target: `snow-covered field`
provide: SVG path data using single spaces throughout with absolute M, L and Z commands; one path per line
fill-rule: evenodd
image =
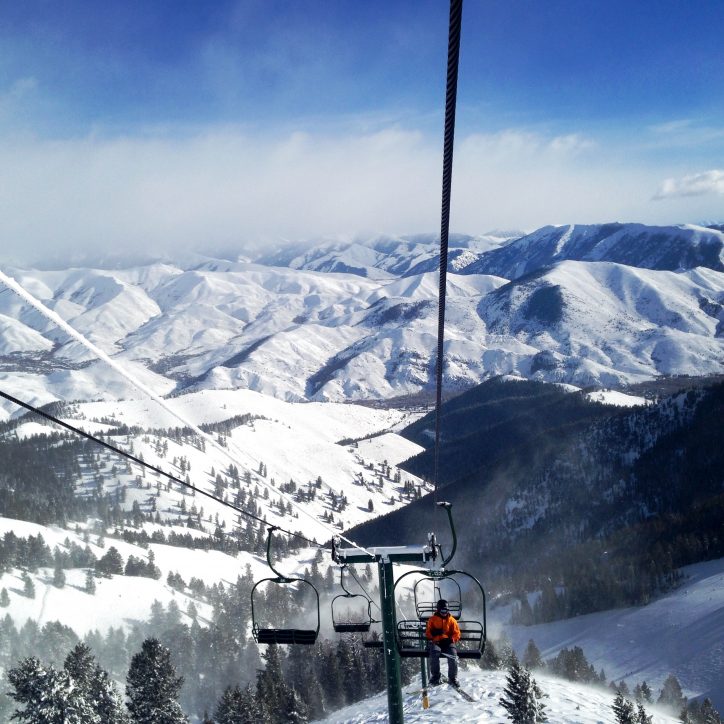
M 597 671 L 603 667 L 609 680 L 626 679 L 631 687 L 645 679 L 654 691 L 658 691 L 667 675 L 672 673 L 678 677 L 686 696 L 709 696 L 719 710 L 724 709 L 724 558 L 683 568 L 687 580 L 679 588 L 662 596 L 646 606 L 613 610 L 541 625 L 505 627 L 517 652 L 522 653 L 529 639 L 533 639 L 545 658 L 551 658 L 562 648 L 580 647 Z
M 46 403 L 55 399 L 109 399 L 133 394 L 119 375 L 110 375 L 87 349 L 47 319 L 56 314 L 161 395 L 184 389 L 252 389 L 287 400 L 355 400 L 415 394 L 429 387 L 433 376 L 437 317 L 437 246 L 431 238 L 423 242 L 395 241 L 374 245 L 327 245 L 298 254 L 278 254 L 256 263 L 197 258 L 192 265 L 160 263 L 122 269 L 2 270 L 50 310 L 46 317 L 15 294 L 0 295 L 0 386 L 22 392 L 30 402 Z M 721 257 L 722 232 L 698 227 L 650 227 L 626 225 L 611 239 L 618 252 L 603 242 L 589 249 L 598 227 L 549 228 L 498 249 L 460 237 L 448 278 L 445 347 L 445 383 L 460 388 L 502 373 L 587 387 L 619 385 L 665 375 L 721 374 L 724 342 L 719 331 L 724 320 L 721 302 L 724 285 Z M 534 276 L 519 278 L 523 268 L 540 270 Z M 720 254 L 699 254 L 704 245 Z
M 505 686 L 505 673 L 471 669 L 460 673 L 461 687 L 477 700 L 473 703 L 467 702 L 454 690 L 445 685 L 430 689 L 430 706 L 426 711 L 422 707 L 418 681 L 404 688 L 404 716 L 406 724 L 449 722 L 487 722 L 498 724 L 509 722 L 506 710 L 498 703 Z M 547 697 L 545 701 L 549 721 L 553 724 L 614 724 L 616 720 L 611 708 L 613 695 L 610 691 L 586 686 L 550 677 L 536 672 L 534 677 Z M 363 724 L 388 721 L 386 694 L 382 694 L 341 710 L 323 720 L 324 724 Z M 648 707 L 647 712 L 652 715 L 652 724 L 673 724 L 679 721 L 677 717 L 653 707 Z
M 246 424 L 238 424 L 225 439 L 222 448 L 207 443 L 204 451 L 191 444 L 180 444 L 161 435 L 122 436 L 111 439 L 114 446 L 143 455 L 144 460 L 180 478 L 188 474 L 193 485 L 212 493 L 216 474 L 222 474 L 229 485 L 227 470 L 233 464 L 249 479 L 242 486 L 250 495 L 255 488 L 274 502 L 280 500 L 280 487 L 294 481 L 295 487 L 307 490 L 318 483 L 314 500 L 297 503 L 293 517 L 266 503 L 264 513 L 270 522 L 301 532 L 322 542 L 329 539 L 333 533 L 408 503 L 400 494 L 407 480 L 425 492 L 423 481 L 396 468 L 396 464 L 423 449 L 390 431 L 413 421 L 422 413 L 372 408 L 363 405 L 319 403 L 291 403 L 248 390 L 206 390 L 166 400 L 165 404 L 196 425 L 225 421 L 244 413 L 257 417 Z M 178 428 L 181 422 L 153 400 L 132 400 L 78 403 L 69 424 L 94 432 L 107 432 L 122 424 L 150 429 Z M 161 483 L 155 505 L 163 517 L 179 518 L 182 495 L 175 487 L 165 489 L 166 479 L 153 473 L 146 473 L 139 488 L 135 479 L 142 470 L 126 469 L 122 458 L 104 451 L 99 458 L 107 492 L 113 492 L 120 485 L 126 486 L 126 509 L 136 500 L 145 512 L 149 504 L 149 484 L 154 494 Z M 187 498 L 185 504 L 203 506 L 207 519 L 218 517 L 230 527 L 236 523 L 237 513 L 212 500 Z M 7 434 L 12 438 L 48 432 L 51 428 L 30 420 Z M 334 505 L 331 496 L 345 496 L 349 504 L 341 511 Z M 182 472 L 177 461 L 183 456 L 190 466 Z M 334 515 L 334 525 L 322 521 L 322 515 Z M 359 443 L 337 444 L 342 440 L 359 440 Z M 158 447 L 165 442 L 169 448 L 164 454 Z M 92 486 L 94 478 L 91 474 L 85 484 Z M 262 462 L 266 470 L 260 475 Z

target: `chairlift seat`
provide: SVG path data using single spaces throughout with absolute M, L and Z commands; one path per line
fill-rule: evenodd
M 381 649 L 384 647 L 384 643 L 382 639 L 377 640 L 372 640 L 364 641 L 362 645 L 366 648 L 375 649 Z
M 254 631 L 256 641 L 260 644 L 291 644 L 312 645 L 316 642 L 318 630 L 310 629 L 288 629 L 266 628 L 261 628 Z
M 397 644 L 399 653 L 402 658 L 424 658 L 428 656 L 428 641 L 425 636 L 426 625 L 423 621 L 407 620 L 398 621 L 397 634 Z M 485 645 L 485 637 L 482 623 L 475 621 L 458 621 L 462 637 L 456 643 L 458 659 L 481 659 Z
M 335 632 L 340 633 L 355 633 L 368 632 L 371 626 L 370 622 L 335 622 L 333 627 Z

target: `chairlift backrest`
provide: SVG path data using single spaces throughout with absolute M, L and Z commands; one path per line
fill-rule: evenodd
M 356 594 L 349 592 L 344 583 L 344 571 L 347 565 L 343 565 L 340 570 L 340 584 L 344 592 L 332 598 L 331 607 L 333 628 L 336 633 L 359 633 L 368 632 L 373 622 L 371 611 L 372 602 L 367 596 L 360 593 Z M 347 602 L 347 617 L 343 608 L 344 602 Z M 364 602 L 361 614 L 359 604 Z M 356 605 L 354 612 L 351 608 Z M 353 599 L 358 599 L 352 604 Z

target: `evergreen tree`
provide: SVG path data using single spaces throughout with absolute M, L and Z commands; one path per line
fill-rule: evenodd
M 625 698 L 625 697 L 620 691 L 615 698 L 612 707 L 616 720 L 617 724 L 637 724 L 637 719 L 632 702 Z
M 89 569 L 86 573 L 85 584 L 85 592 L 92 595 L 95 594 L 96 590 L 95 576 L 94 575 L 93 570 Z
M 177 698 L 183 683 L 183 677 L 177 677 L 171 658 L 169 650 L 162 646 L 156 638 L 149 638 L 143 642 L 141 651 L 133 656 L 127 676 L 126 694 L 129 700 L 127 705 L 133 722 L 140 724 L 180 724 L 188 721 L 177 702 Z
M 709 698 L 705 698 L 700 708 L 699 721 L 703 724 L 721 724 L 722 721 L 719 713 L 713 706 L 711 701 Z
M 492 640 L 487 640 L 483 654 L 483 655 L 479 662 L 480 667 L 484 669 L 497 670 L 501 668 L 501 662 L 497 652 L 495 644 Z
M 126 724 L 129 720 L 119 693 L 107 672 L 98 665 L 89 647 L 83 643 L 78 643 L 67 656 L 64 663 L 64 668 L 87 701 L 92 705 L 93 709 L 103 723 L 110 722 L 114 724 Z
M 54 570 L 53 581 L 53 585 L 59 588 L 63 588 L 65 586 L 66 578 L 64 571 L 60 564 L 61 563 L 56 563 Z
M 547 721 L 544 704 L 542 703 L 543 695 L 540 689 L 528 670 L 520 664 L 514 654 L 513 654 L 506 682 L 506 686 L 499 703 L 508 711 L 508 719 L 515 724 L 536 724 Z
M 254 724 L 258 721 L 255 717 L 254 707 L 248 707 L 248 700 L 238 685 L 233 688 L 227 687 L 217 705 L 214 715 L 215 724 Z
M 35 598 L 35 587 L 33 582 L 27 572 L 24 572 L 22 576 L 23 586 L 23 592 L 26 597 L 33 599 Z
M 637 705 L 636 720 L 635 718 L 636 724 L 652 724 L 652 716 L 647 714 L 643 705 L 640 701 Z
M 265 669 L 258 672 L 256 691 L 256 698 L 264 722 L 269 722 L 273 724 L 282 724 L 284 720 L 285 707 L 289 696 L 289 689 L 285 683 L 282 672 L 281 663 L 281 656 L 277 645 L 268 645 L 263 655 L 266 665 Z
M 92 709 L 79 688 L 75 686 L 71 677 L 65 670 L 59 671 L 51 666 L 43 667 L 37 658 L 31 657 L 20 662 L 18 666 L 9 670 L 7 677 L 13 689 L 8 695 L 17 702 L 24 705 L 24 709 L 16 709 L 12 718 L 32 724 L 101 724 L 101 719 Z
M 285 724 L 307 724 L 309 721 L 307 707 L 302 699 L 294 688 L 290 688 L 288 693 L 285 711 Z
M 686 705 L 686 699 L 683 694 L 679 681 L 674 675 L 669 675 L 664 683 L 657 701 L 658 704 L 668 706 L 678 712 Z
M 645 680 L 635 687 L 634 691 L 634 695 L 637 701 L 650 704 L 653 703 L 653 697 L 652 692 L 649 686 Z
M 524 653 L 522 662 L 525 667 L 530 670 L 540 669 L 544 667 L 544 665 L 540 651 L 533 640 L 534 639 L 530 639 Z
M 10 602 L 9 595 L 6 588 L 4 586 L 0 592 L 0 607 L 5 607 L 9 606 Z
M 114 574 L 119 575 L 123 575 L 124 569 L 123 560 L 118 550 L 114 547 L 110 547 L 106 553 L 96 562 L 96 570 L 99 574 L 108 576 L 109 577 Z

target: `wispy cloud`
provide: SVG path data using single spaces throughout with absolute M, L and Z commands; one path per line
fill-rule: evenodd
M 160 254 L 186 249 L 214 252 L 282 238 L 295 239 L 373 231 L 393 233 L 433 230 L 439 227 L 441 144 L 438 136 L 400 125 L 360 124 L 317 132 L 255 132 L 237 127 L 215 127 L 177 132 L 167 128 L 136 136 L 93 135 L 83 138 L 50 140 L 27 136 L 0 138 L 0 261 L 17 260 L 31 263 L 47 257 L 119 250 Z M 453 187 L 452 229 L 476 234 L 491 228 L 535 228 L 551 222 L 588 223 L 616 220 L 668 223 L 715 216 L 717 204 L 704 197 L 683 208 L 680 200 L 665 201 L 682 189 L 721 188 L 723 172 L 708 172 L 699 183 L 667 181 L 657 204 L 650 204 L 650 191 L 663 176 L 658 167 L 646 168 L 583 133 L 557 134 L 509 127 L 496 133 L 460 135 L 456 142 Z
M 689 175 L 679 178 L 669 178 L 664 180 L 653 197 L 654 200 L 661 200 L 679 197 L 685 197 L 702 196 L 710 194 L 724 195 L 724 171 L 715 169 L 700 173 Z

